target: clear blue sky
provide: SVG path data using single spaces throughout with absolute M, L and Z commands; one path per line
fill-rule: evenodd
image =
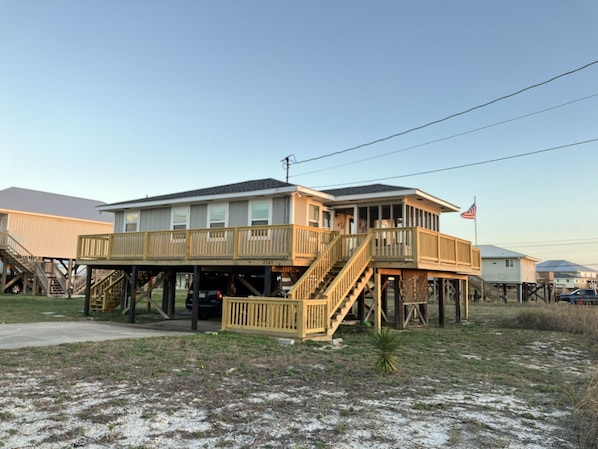
M 598 60 L 598 3 L 594 0 L 459 1 L 290 1 L 112 0 L 60 1 L 0 0 L 0 189 L 15 186 L 112 202 L 267 177 L 286 179 L 281 160 L 291 154 L 296 162 L 316 158 L 408 130 L 509 94 Z M 466 209 L 478 198 L 477 243 L 499 245 L 543 260 L 565 259 L 598 269 L 598 208 L 597 203 L 598 141 L 486 164 L 424 174 L 419 173 L 514 156 L 598 138 L 598 68 L 598 64 L 494 104 L 384 142 L 334 156 L 291 165 L 289 182 L 315 188 L 377 182 L 417 188 Z M 441 217 L 441 231 L 476 242 L 473 222 L 453 213 Z

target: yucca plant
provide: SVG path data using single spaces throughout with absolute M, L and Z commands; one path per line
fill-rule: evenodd
M 375 332 L 372 336 L 372 344 L 376 351 L 376 356 L 375 367 L 378 371 L 386 373 L 392 373 L 397 371 L 398 367 L 398 360 L 395 354 L 400 344 L 398 333 L 394 332 L 389 328 L 383 328 L 379 331 Z

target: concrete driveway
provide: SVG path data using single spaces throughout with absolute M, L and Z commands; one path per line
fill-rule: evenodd
M 191 319 L 176 319 L 147 324 L 127 324 L 88 320 L 80 321 L 48 322 L 0 324 L 0 349 L 10 349 L 37 346 L 47 346 L 67 343 L 148 337 L 192 335 Z M 220 330 L 220 321 L 198 321 L 198 332 L 216 332 Z

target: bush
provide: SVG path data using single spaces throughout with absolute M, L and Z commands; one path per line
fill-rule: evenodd
M 598 371 L 595 371 L 584 388 L 579 395 L 574 408 L 574 417 L 580 439 L 580 448 L 587 449 L 596 449 L 598 446 Z
M 372 344 L 376 351 L 376 356 L 375 367 L 379 372 L 390 373 L 397 371 L 398 367 L 398 361 L 396 353 L 400 344 L 399 338 L 399 334 L 388 328 L 383 328 L 383 329 L 374 333 L 372 337 Z

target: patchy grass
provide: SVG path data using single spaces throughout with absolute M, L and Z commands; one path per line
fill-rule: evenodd
M 471 305 L 469 320 L 439 328 L 436 307 L 430 305 L 430 326 L 387 331 L 400 337 L 400 347 L 394 353 L 398 369 L 393 374 L 376 371 L 377 352 L 372 349 L 373 328 L 361 326 L 342 327 L 335 337 L 343 338 L 343 344 L 332 350 L 327 343 L 310 342 L 283 346 L 271 338 L 227 333 L 83 343 L 0 351 L 0 368 L 6 375 L 0 379 L 0 389 L 11 393 L 0 400 L 0 441 L 3 429 L 10 447 L 18 447 L 16 432 L 27 432 L 27 439 L 67 446 L 117 443 L 124 447 L 153 447 L 172 439 L 180 442 L 175 447 L 365 447 L 524 447 L 528 447 L 595 448 L 598 417 L 598 377 L 594 371 L 598 353 L 594 337 L 577 315 L 582 307 L 556 305 L 481 303 Z M 22 419 L 43 422 L 52 433 L 37 428 L 17 430 Z M 136 440 L 129 424 L 146 431 Z M 584 311 L 582 316 L 598 312 L 598 308 Z M 176 429 L 169 424 L 179 419 L 181 423 Z M 359 446 L 350 446 L 350 441 L 359 441 Z
M 10 295 L 0 295 L 0 323 L 23 323 L 57 321 L 69 321 L 85 319 L 91 319 L 104 321 L 127 322 L 129 316 L 121 314 L 119 309 L 109 313 L 91 312 L 88 318 L 84 314 L 84 297 L 62 298 L 38 296 Z M 136 322 L 152 322 L 163 319 L 153 308 L 148 311 L 147 301 L 143 300 L 136 307 Z M 175 304 L 175 313 L 186 312 L 185 305 L 186 292 L 177 292 Z M 161 299 L 155 299 L 156 303 L 161 304 Z

